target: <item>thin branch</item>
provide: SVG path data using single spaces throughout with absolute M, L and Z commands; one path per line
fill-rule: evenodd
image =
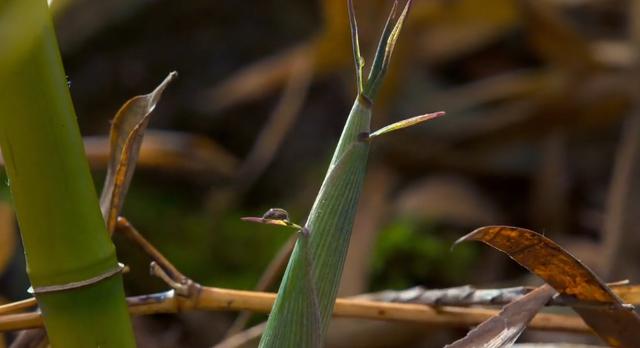
M 363 300 L 372 302 L 401 303 L 409 303 L 433 306 L 449 306 L 454 307 L 477 306 L 502 306 L 519 299 L 534 289 L 533 287 L 522 286 L 518 287 L 493 289 L 478 289 L 469 285 L 443 289 L 426 289 L 420 286 L 403 290 L 387 290 L 375 293 L 357 295 L 349 298 L 349 300 Z M 625 302 L 633 304 L 640 304 L 640 286 L 624 284 L 610 283 L 608 284 L 616 294 L 622 298 Z M 173 296 L 172 291 L 128 298 L 129 307 L 143 307 L 152 303 L 161 303 Z M 9 314 L 20 312 L 37 305 L 35 297 L 11 303 L 0 306 L 0 315 Z M 546 305 L 551 306 L 560 306 L 575 305 L 575 303 L 570 303 L 562 297 L 555 297 Z M 254 291 L 253 294 L 265 294 L 261 291 Z M 179 286 L 169 278 L 167 282 L 171 281 L 174 286 Z M 264 282 L 258 288 L 265 288 Z M 592 306 L 597 304 L 584 304 L 584 306 Z
M 436 306 L 500 306 L 508 304 L 521 298 L 536 288 L 523 286 L 518 287 L 495 289 L 478 289 L 470 285 L 463 286 L 443 289 L 426 289 L 420 286 L 400 291 L 387 290 L 376 293 L 358 295 L 353 298 L 373 301 L 407 303 L 413 303 Z M 636 304 L 640 298 L 640 287 L 636 285 L 619 285 L 615 283 L 610 283 L 612 290 L 626 302 Z M 546 306 L 576 306 L 585 307 L 610 306 L 610 303 L 580 303 L 573 299 L 559 295 L 555 295 Z
M 139 247 L 160 267 L 175 281 L 179 283 L 186 284 L 190 279 L 183 274 L 158 250 L 131 225 L 125 217 L 118 217 L 116 227 L 116 231 L 122 233 L 131 240 Z
M 198 291 L 187 297 L 178 295 L 173 291 L 129 298 L 129 310 L 132 315 L 147 315 L 161 313 L 175 313 L 193 310 L 230 311 L 248 310 L 261 313 L 269 313 L 275 299 L 275 294 L 271 293 L 235 290 L 209 287 L 201 287 Z M 388 303 L 355 299 L 338 299 L 335 305 L 334 316 L 366 319 L 396 321 L 417 322 L 433 325 L 460 327 L 467 327 L 476 325 L 491 317 L 496 315 L 499 311 L 493 309 L 477 308 L 463 308 L 447 306 L 439 307 L 433 307 L 420 304 Z M 573 316 L 541 313 L 534 318 L 529 327 L 533 329 L 544 330 L 553 330 L 585 333 L 590 331 L 579 317 Z M 42 319 L 39 313 L 34 312 L 0 316 L 0 332 L 39 327 L 42 327 Z
M 0 306 L 0 315 L 8 314 L 13 313 L 22 312 L 27 309 L 37 306 L 37 300 L 33 297 L 26 299 L 6 304 Z
M 154 261 L 151 268 L 152 274 L 164 280 L 173 290 L 165 292 L 127 298 L 131 315 L 147 315 L 159 313 L 175 313 L 193 310 L 232 311 L 249 311 L 269 314 L 275 300 L 276 294 L 264 292 L 235 290 L 201 286 L 182 274 L 152 245 L 129 224 L 126 219 L 120 218 L 117 225 L 119 231 L 123 232 L 147 253 Z M 433 307 L 425 304 L 407 303 L 395 303 L 367 300 L 361 298 L 337 299 L 334 308 L 334 316 L 380 320 L 418 322 L 434 325 L 465 327 L 476 325 L 498 314 L 498 310 L 482 308 L 464 308 L 449 306 Z M 416 288 L 401 292 L 390 292 L 368 295 L 368 298 L 375 298 L 390 301 L 414 301 L 418 299 L 424 300 L 431 292 L 432 302 L 441 304 L 447 297 L 451 303 L 475 304 L 468 301 L 450 301 L 457 296 L 460 297 L 463 289 L 477 297 L 477 302 L 496 304 L 498 298 L 504 301 L 518 294 L 524 295 L 526 290 L 501 289 L 495 290 L 477 290 L 470 287 L 462 287 L 442 290 L 427 290 Z M 528 326 L 533 329 L 578 332 L 590 332 L 588 328 L 579 317 L 573 316 L 539 313 Z M 0 332 L 42 327 L 43 323 L 39 312 L 0 315 Z M 35 304 L 34 298 L 0 306 L 0 313 L 11 313 L 31 307 Z M 626 300 L 636 299 L 639 288 L 635 286 L 617 286 L 612 288 Z

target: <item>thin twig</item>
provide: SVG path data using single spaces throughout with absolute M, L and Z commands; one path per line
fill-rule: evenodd
M 222 310 L 233 311 L 246 310 L 263 313 L 267 313 L 272 309 L 276 294 L 261 292 L 235 290 L 207 287 L 202 287 L 182 274 L 156 249 L 138 233 L 131 227 L 123 223 L 127 221 L 121 218 L 118 226 L 123 226 L 134 239 L 161 267 L 154 268 L 154 274 L 163 278 L 168 284 L 177 289 L 167 292 L 128 298 L 130 313 L 134 315 L 147 315 L 159 313 L 174 313 L 197 309 L 202 310 Z M 388 303 L 356 299 L 337 299 L 333 316 L 396 321 L 422 322 L 435 325 L 468 327 L 480 323 L 497 314 L 498 310 L 478 308 L 433 307 L 420 304 Z M 532 321 L 530 327 L 535 329 L 580 332 L 588 332 L 589 330 L 579 317 L 548 314 L 538 314 Z M 43 323 L 39 312 L 0 315 L 0 332 L 40 327 Z M 172 269 L 177 278 L 172 277 L 165 272 Z M 9 304 L 13 308 L 19 307 L 14 304 Z M 186 284 L 188 291 L 182 291 Z M 176 279 L 183 279 L 178 283 Z
M 37 306 L 37 300 L 33 297 L 26 299 L 6 304 L 0 306 L 0 315 L 21 312 L 27 309 Z
M 478 306 L 502 306 L 518 299 L 530 292 L 535 288 L 526 286 L 496 289 L 478 289 L 469 285 L 443 289 L 426 289 L 420 286 L 404 290 L 387 290 L 375 293 L 357 295 L 349 298 L 353 300 L 363 300 L 373 302 L 402 303 L 409 303 L 433 306 L 448 306 L 455 307 Z M 621 285 L 614 283 L 609 283 L 613 291 L 627 303 L 640 304 L 640 285 Z M 173 296 L 172 291 L 128 298 L 129 307 L 144 306 L 150 303 L 160 303 Z M 15 302 L 0 306 L 0 315 L 9 314 L 20 312 L 37 305 L 35 298 L 31 298 Z M 561 297 L 555 297 L 546 305 L 551 306 L 560 306 L 575 305 L 575 303 L 567 303 L 567 300 Z M 255 290 L 254 294 L 263 294 L 263 292 Z M 179 285 L 169 278 L 175 287 Z M 593 306 L 597 304 L 584 304 L 584 306 Z
M 376 293 L 359 295 L 353 298 L 384 302 L 415 303 L 437 306 L 489 306 L 506 305 L 523 297 L 536 288 L 524 286 L 498 289 L 478 289 L 469 285 L 443 289 L 426 289 L 420 286 L 400 291 L 387 290 Z M 636 304 L 640 293 L 640 288 L 636 285 L 621 285 L 610 284 L 614 292 L 626 302 Z M 576 302 L 577 300 L 556 294 L 546 305 L 551 306 L 608 307 L 610 303 L 590 303 Z
M 190 280 L 183 274 L 158 250 L 131 225 L 125 217 L 118 217 L 116 227 L 116 231 L 122 233 L 131 240 L 138 246 L 159 266 L 175 281 L 184 284 Z
M 175 313 L 197 309 L 202 310 L 237 311 L 247 310 L 252 312 L 269 313 L 277 296 L 272 293 L 224 289 L 211 287 L 202 287 L 185 276 L 122 217 L 118 221 L 118 230 L 124 232 L 154 260 L 152 274 L 161 277 L 173 290 L 167 292 L 128 298 L 129 310 L 132 315 L 147 315 L 159 313 Z M 498 310 L 479 308 L 459 308 L 450 306 L 434 307 L 422 304 L 404 303 L 389 303 L 358 299 L 337 299 L 334 308 L 334 316 L 395 321 L 421 322 L 436 325 L 466 327 L 476 325 L 497 314 Z M 530 327 L 534 329 L 579 332 L 590 332 L 580 317 L 540 313 L 531 322 Z M 42 327 L 43 323 L 39 312 L 0 315 L 0 332 Z M 31 299 L 0 306 L 0 314 L 27 308 L 33 305 L 34 300 Z M 632 286 L 621 286 L 613 289 L 636 288 Z M 633 291 L 627 290 L 627 294 L 633 295 Z
M 269 313 L 273 304 L 276 295 L 272 293 L 236 290 L 208 287 L 202 287 L 199 292 L 192 296 L 179 296 L 173 291 L 162 293 L 133 297 L 128 300 L 130 313 L 134 315 L 146 315 L 162 313 L 175 313 L 193 310 L 230 311 L 248 310 L 261 313 Z M 341 317 L 394 321 L 417 322 L 435 325 L 458 327 L 467 327 L 476 325 L 497 314 L 499 310 L 480 308 L 464 308 L 448 306 L 434 307 L 419 304 L 391 303 L 354 299 L 338 299 L 335 304 L 334 316 Z M 533 329 L 549 331 L 591 332 L 580 318 L 575 316 L 540 313 L 534 318 L 529 327 Z M 0 332 L 39 327 L 42 327 L 42 319 L 39 313 L 34 312 L 0 316 Z

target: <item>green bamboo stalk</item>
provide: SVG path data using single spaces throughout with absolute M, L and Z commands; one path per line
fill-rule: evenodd
M 360 50 L 357 38 L 357 29 L 351 1 L 349 1 L 349 10 L 351 19 L 354 57 L 356 72 L 356 82 L 358 94 L 347 120 L 323 183 L 317 196 L 305 226 L 310 234 L 309 240 L 298 239 L 286 270 L 275 302 L 259 347 L 321 347 L 330 320 L 349 243 L 353 223 L 366 169 L 369 150 L 369 138 L 372 102 L 382 82 L 394 46 L 410 5 L 410 0 L 398 18 L 395 13 L 395 5 L 384 29 L 368 80 L 363 80 L 363 59 L 359 55 Z M 305 281 L 309 272 L 315 281 L 317 298 L 309 291 Z M 312 324 L 317 313 L 312 312 L 318 307 L 320 312 L 320 328 Z M 313 267 L 307 261 L 310 251 L 312 255 Z M 317 299 L 317 306 L 312 305 Z
M 20 16 L 17 22 L 30 27 L 24 29 L 36 33 L 30 45 L 19 53 L 21 58 L 6 61 L 0 67 L 0 145 L 3 152 L 25 251 L 30 281 L 35 289 L 79 282 L 105 274 L 118 268 L 115 249 L 107 233 L 101 214 L 67 85 L 55 35 L 45 0 L 0 0 L 0 18 L 6 19 L 8 14 Z M 126 305 L 121 275 L 117 274 L 90 285 L 66 290 L 36 294 L 50 341 L 53 347 L 77 348 L 98 347 L 136 347 Z M 20 32 L 22 28 L 12 27 L 12 32 Z M 29 9 L 23 12 L 15 9 Z

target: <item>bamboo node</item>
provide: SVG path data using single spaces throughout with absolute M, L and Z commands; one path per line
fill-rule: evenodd
M 153 261 L 150 264 L 150 274 L 154 276 L 158 277 L 173 289 L 177 295 L 188 298 L 193 296 L 197 296 L 199 292 L 199 284 L 195 283 L 190 278 L 186 277 L 182 277 L 178 280 L 173 279 L 157 262 Z
M 36 295 L 40 294 L 58 292 L 65 291 L 85 287 L 92 285 L 116 275 L 122 273 L 125 268 L 125 265 L 119 262 L 116 267 L 103 273 L 93 277 L 83 280 L 62 284 L 50 285 L 38 287 L 31 287 L 27 289 L 28 293 Z
M 367 96 L 363 93 L 359 93 L 357 97 L 358 100 L 362 105 L 365 109 L 370 109 L 373 105 L 373 100 L 369 97 Z

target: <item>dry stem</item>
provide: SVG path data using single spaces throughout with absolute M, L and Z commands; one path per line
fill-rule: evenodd
M 124 233 L 153 259 L 151 273 L 164 281 L 174 289 L 166 292 L 127 298 L 131 315 L 147 315 L 159 313 L 175 313 L 192 310 L 239 311 L 245 310 L 262 313 L 269 313 L 275 300 L 276 294 L 264 292 L 235 290 L 201 286 L 184 275 L 123 218 L 118 218 L 118 232 Z M 418 322 L 434 325 L 466 327 L 476 325 L 498 314 L 499 310 L 473 307 L 433 306 L 411 303 L 392 303 L 354 298 L 336 300 L 333 316 L 380 320 Z M 0 306 L 0 332 L 42 327 L 42 319 L 39 313 L 14 313 L 37 305 L 35 298 Z M 579 317 L 575 316 L 540 313 L 531 321 L 529 327 L 533 329 L 578 332 L 590 332 L 589 328 Z M 633 297 L 633 290 L 625 296 Z
M 189 297 L 176 295 L 173 291 L 145 296 L 129 298 L 129 310 L 132 315 L 147 315 L 159 313 L 174 313 L 196 309 L 203 310 L 231 311 L 248 310 L 255 312 L 269 313 L 275 299 L 275 294 L 271 293 L 235 290 L 207 287 L 202 287 L 194 295 Z M 466 327 L 476 325 L 497 314 L 499 310 L 479 308 L 463 308 L 447 306 L 439 307 L 433 307 L 419 304 L 391 303 L 353 299 L 337 299 L 333 316 L 396 321 L 418 322 L 434 325 Z M 540 313 L 532 321 L 529 327 L 533 329 L 579 332 L 589 332 L 588 328 L 580 318 L 573 316 Z M 42 320 L 39 313 L 21 313 L 0 316 L 0 332 L 38 327 L 42 326 Z

